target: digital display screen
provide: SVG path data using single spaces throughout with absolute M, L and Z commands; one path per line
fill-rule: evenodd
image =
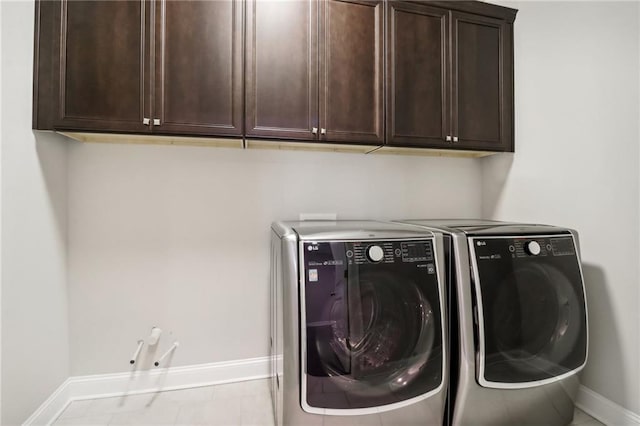
M 572 238 L 568 237 L 562 238 L 553 238 L 551 241 L 552 251 L 554 256 L 558 256 L 573 255 L 575 254 L 575 250 Z
M 431 242 L 413 242 L 409 243 L 401 243 L 402 255 L 402 259 L 404 262 L 433 261 L 433 254 L 431 246 Z

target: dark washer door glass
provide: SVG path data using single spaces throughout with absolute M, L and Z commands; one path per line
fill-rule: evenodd
M 483 341 L 479 373 L 480 384 L 488 386 L 503 384 L 524 384 L 551 379 L 581 368 L 586 361 L 587 339 L 586 312 L 582 278 L 573 238 L 569 235 L 535 236 L 520 238 L 479 237 L 471 239 L 472 251 L 477 267 L 476 288 L 481 294 L 480 319 L 482 326 L 480 337 Z
M 402 401 L 425 394 L 440 387 L 443 375 L 442 322 L 439 289 L 432 240 L 421 241 L 337 242 L 303 243 L 305 314 L 306 356 L 303 363 L 303 397 L 309 407 L 327 409 L 345 409 L 377 407 Z

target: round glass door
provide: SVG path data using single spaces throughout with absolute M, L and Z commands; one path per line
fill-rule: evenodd
M 312 407 L 335 409 L 377 407 L 416 397 L 439 387 L 442 381 L 442 323 L 438 283 L 430 241 L 419 243 L 424 251 L 424 260 L 403 262 L 401 243 L 387 243 L 382 260 L 373 261 L 360 254 L 373 244 L 383 247 L 382 243 L 322 243 L 315 245 L 318 249 L 306 252 L 307 274 L 305 287 L 306 345 L 306 389 L 307 404 Z
M 335 384 L 351 392 L 364 396 L 386 394 L 390 389 L 399 389 L 411 383 L 429 359 L 436 333 L 433 309 L 415 283 L 394 275 L 387 271 L 366 274 L 355 279 L 340 281 L 332 298 L 325 307 L 331 325 L 325 328 L 325 333 L 316 336 L 315 348 L 325 372 L 336 378 Z
M 565 375 L 582 367 L 586 359 L 586 311 L 581 273 L 572 238 L 568 237 L 532 237 L 519 239 L 507 238 L 478 238 L 474 240 L 475 276 L 479 312 L 482 314 L 480 331 L 481 347 L 479 377 L 481 384 L 487 385 L 506 384 L 535 384 Z M 541 248 L 539 252 L 527 252 L 526 245 L 532 241 Z M 554 251 L 554 247 L 570 248 Z

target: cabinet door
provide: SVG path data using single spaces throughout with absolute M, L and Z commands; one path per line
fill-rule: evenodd
M 409 146 L 442 146 L 449 145 L 445 140 L 450 133 L 449 90 L 447 58 L 449 49 L 448 11 L 424 5 L 396 2 L 389 2 L 387 19 L 387 144 Z
M 318 75 L 317 30 L 318 2 L 314 0 L 295 1 L 249 0 L 247 4 L 246 95 L 246 136 L 251 137 L 274 137 L 287 139 L 310 140 L 317 139 L 318 133 L 311 130 L 318 127 Z
M 513 151 L 513 75 L 512 26 L 504 21 L 481 16 L 452 12 L 453 118 L 453 135 L 459 137 L 456 147 L 484 150 Z
M 130 132 L 147 132 L 149 127 L 142 124 L 148 110 L 149 69 L 148 34 L 146 30 L 149 20 L 148 3 L 144 1 L 63 1 L 61 5 L 60 38 L 59 53 L 54 64 L 58 97 L 57 114 L 53 125 L 59 129 L 81 129 Z
M 383 55 L 384 31 L 383 1 L 326 0 L 321 2 L 320 35 L 320 126 L 326 133 L 321 135 L 321 140 L 382 144 L 384 139 L 383 129 L 384 105 L 383 81 L 384 77 Z
M 192 1 L 179 1 L 163 0 L 156 3 L 155 56 L 155 85 L 153 118 L 160 120 L 160 125 L 153 125 L 153 132 L 160 133 L 196 134 L 207 135 L 242 135 L 242 95 L 243 7 L 240 0 Z

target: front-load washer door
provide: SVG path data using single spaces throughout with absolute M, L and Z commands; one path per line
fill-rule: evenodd
M 405 241 L 329 242 L 303 242 L 300 247 L 302 260 L 301 277 L 301 405 L 306 412 L 337 415 L 360 414 L 396 408 L 426 398 L 442 389 L 445 358 L 442 303 L 433 239 Z
M 477 376 L 479 384 L 486 387 L 501 388 L 515 388 L 532 387 L 562 379 L 580 370 L 586 362 L 587 350 L 587 315 L 582 275 L 575 242 L 571 234 L 547 236 L 511 237 L 469 237 L 475 291 L 474 314 L 477 330 L 478 351 L 477 362 Z

